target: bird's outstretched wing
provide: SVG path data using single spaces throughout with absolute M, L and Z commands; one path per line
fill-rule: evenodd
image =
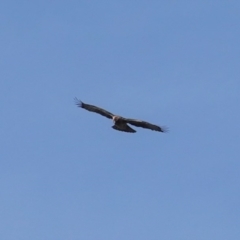
M 135 126 L 144 128 L 149 129 L 156 131 L 163 132 L 167 132 L 168 130 L 168 128 L 166 127 L 161 127 L 157 125 L 151 124 L 151 123 L 140 120 L 132 119 L 124 118 L 123 121 L 125 121 L 125 122 Z
M 89 111 L 97 113 L 110 119 L 113 119 L 111 118 L 115 115 L 109 112 L 104 109 L 100 108 L 96 106 L 84 103 L 76 98 L 74 98 L 75 102 L 77 106 L 85 109 Z

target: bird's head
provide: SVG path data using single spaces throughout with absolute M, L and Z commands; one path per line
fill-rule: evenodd
M 118 121 L 117 120 L 120 118 L 117 116 L 113 116 L 113 118 L 112 118 L 114 123 Z

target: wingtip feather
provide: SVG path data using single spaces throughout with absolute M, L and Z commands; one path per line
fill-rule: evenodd
M 169 132 L 169 128 L 166 126 L 162 126 L 161 128 L 161 132 L 165 133 Z
M 83 102 L 77 98 L 76 97 L 74 98 L 75 104 L 79 107 L 83 107 Z

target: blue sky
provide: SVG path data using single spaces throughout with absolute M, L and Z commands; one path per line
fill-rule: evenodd
M 0 238 L 6 240 L 44 240 L 48 239 L 65 240 L 104 240 L 108 239 L 123 240 L 156 240 L 160 239 L 177 240 L 223 240 L 240 238 L 240 183 L 239 179 L 240 165 L 240 114 L 239 110 L 240 70 L 240 1 L 200 1 L 55 1 L 4 1 L 0 1 L 0 30 L 1 101 L 0 202 Z M 108 119 L 78 108 L 74 105 L 74 96 L 89 104 L 97 105 L 122 116 L 140 119 L 169 127 L 170 133 L 164 134 L 139 128 L 134 135 L 112 130 L 112 122 Z

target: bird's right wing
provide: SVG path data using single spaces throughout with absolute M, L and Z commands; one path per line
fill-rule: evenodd
M 123 122 L 124 120 L 125 122 L 135 126 L 144 128 L 149 129 L 156 131 L 163 132 L 167 132 L 168 130 L 168 128 L 166 127 L 161 127 L 157 125 L 155 125 L 145 121 L 134 119 L 123 118 Z
M 97 113 L 110 119 L 113 119 L 111 118 L 115 115 L 109 112 L 104 109 L 100 108 L 96 106 L 84 103 L 76 98 L 74 99 L 77 106 L 85 109 L 89 111 Z

